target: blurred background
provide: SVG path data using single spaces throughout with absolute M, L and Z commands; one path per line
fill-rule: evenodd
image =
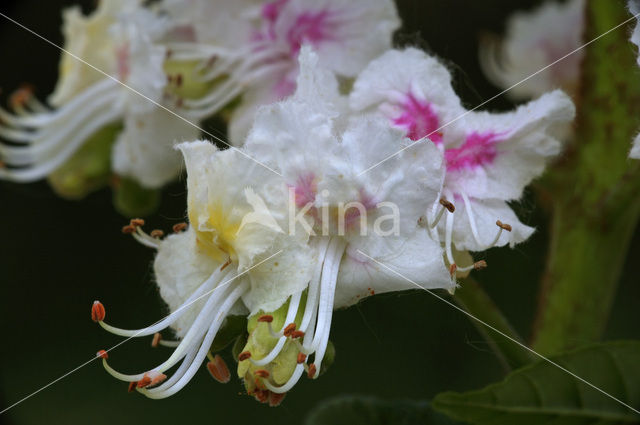
M 503 378 L 504 370 L 467 317 L 426 292 L 410 291 L 405 293 L 375 296 L 334 315 L 331 337 L 337 351 L 335 365 L 317 381 L 301 380 L 279 408 L 268 407 L 243 394 L 243 386 L 238 378 L 223 386 L 211 379 L 203 366 L 192 382 L 175 396 L 158 402 L 127 392 L 127 385 L 110 377 L 98 362 L 92 362 L 0 416 L 1 424 L 132 424 L 190 422 L 251 424 L 302 423 L 307 413 L 322 401 L 341 394 L 373 395 L 386 399 L 425 400 L 444 390 L 470 390 Z M 119 231 L 128 221 L 113 210 L 110 190 L 103 190 L 78 203 L 57 198 L 45 183 L 19 185 L 0 182 L 0 411 L 94 357 L 96 350 L 113 346 L 122 340 L 107 333 L 90 320 L 90 306 L 98 298 L 106 306 L 109 323 L 128 328 L 143 327 L 156 321 L 166 313 L 153 282 L 151 268 L 153 253 Z M 501 91 L 489 83 L 480 72 L 477 56 L 479 36 L 485 32 L 502 33 L 506 17 L 517 9 L 529 9 L 540 2 L 532 0 L 398 0 L 398 8 L 405 23 L 397 42 L 420 46 L 445 60 L 454 71 L 457 89 L 467 105 L 472 107 Z M 525 223 L 538 227 L 536 235 L 515 250 L 493 249 L 477 259 L 486 259 L 490 267 L 475 275 L 521 334 L 528 339 L 537 304 L 537 285 L 544 266 L 547 237 L 545 213 L 535 202 L 531 192 L 517 210 Z M 24 83 L 34 84 L 38 98 L 45 99 L 56 82 L 59 50 L 0 16 L 0 96 L 3 106 L 9 93 Z M 640 233 L 636 232 L 604 339 L 640 339 L 637 307 L 640 296 L 637 267 L 640 256 Z M 70 0 L 1 0 L 0 11 L 60 45 L 61 8 L 78 3 Z M 167 349 L 150 347 L 150 337 L 125 343 L 110 353 L 112 366 L 127 373 L 141 372 L 164 360 L 171 353 Z M 165 188 L 159 212 L 147 220 L 149 228 L 170 229 L 172 225 L 185 219 L 185 179 Z M 513 105 L 502 97 L 485 107 L 499 111 Z M 94 1 L 83 1 L 81 6 L 90 11 Z M 226 359 L 230 367 L 236 366 L 228 353 Z

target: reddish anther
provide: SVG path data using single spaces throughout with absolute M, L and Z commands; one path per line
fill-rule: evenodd
M 223 359 L 219 355 L 215 355 L 214 360 L 207 363 L 207 369 L 213 378 L 217 381 L 221 383 L 227 383 L 231 380 L 231 375 L 229 370 L 226 364 Z
M 137 218 L 135 218 L 130 220 L 130 225 L 134 227 L 139 227 L 144 226 L 145 222 L 143 219 Z
M 108 359 L 108 355 L 107 351 L 103 350 L 99 350 L 96 355 L 98 357 L 104 359 Z
M 271 323 L 273 320 L 273 316 L 271 315 L 263 315 L 258 318 L 258 322 L 260 322 Z
M 502 229 L 506 231 L 511 232 L 512 230 L 512 226 L 508 224 L 502 223 L 499 219 L 497 222 L 496 220 L 496 225 Z
M 248 359 L 251 357 L 251 353 L 248 351 L 243 351 L 245 352 L 241 352 L 238 356 L 238 361 L 243 361 Z
M 162 338 L 162 335 L 159 333 L 155 333 L 152 341 L 151 346 L 155 348 L 156 347 L 158 346 Z
M 122 233 L 127 234 L 131 234 L 135 232 L 135 227 L 131 225 L 127 225 L 122 227 Z
M 275 407 L 279 406 L 282 402 L 286 395 L 286 393 L 277 393 L 269 391 L 269 395 L 268 400 L 270 408 L 271 407 Z
M 457 270 L 457 266 L 455 263 L 450 266 L 449 271 L 451 276 L 454 276 Z
M 297 359 L 297 363 L 300 364 L 304 363 L 306 361 L 307 355 L 303 353 L 298 353 Z
M 91 309 L 91 317 L 94 322 L 98 322 L 103 321 L 106 315 L 106 311 L 103 305 L 98 301 L 94 301 L 94 302 Z
M 310 364 L 307 372 L 307 376 L 311 379 L 313 379 L 315 376 L 317 368 L 316 367 L 314 363 Z
M 269 392 L 270 391 L 266 390 L 257 389 L 254 394 L 255 399 L 261 403 L 266 403 L 268 400 L 269 396 Z
M 173 226 L 173 230 L 175 233 L 179 233 L 183 231 L 187 228 L 187 224 L 183 222 L 182 223 L 178 223 Z
M 151 231 L 150 236 L 154 238 L 160 238 L 164 236 L 164 232 L 163 231 L 158 229 L 155 229 Z
M 479 261 L 474 263 L 474 269 L 476 270 L 480 270 L 485 268 L 488 266 L 486 261 L 485 260 L 481 260 Z
M 139 388 L 144 388 L 148 386 L 154 386 L 160 383 L 166 379 L 166 375 L 155 371 L 146 372 L 141 380 L 137 382 L 136 387 Z
M 292 339 L 300 338 L 304 337 L 305 333 L 304 332 L 299 330 L 296 330 L 292 332 L 290 336 L 291 336 Z
M 134 382 L 130 382 L 128 386 L 128 392 L 130 393 L 134 391 L 137 386 L 137 381 L 132 381 Z
M 290 324 L 286 326 L 283 332 L 284 336 L 289 337 L 296 329 L 296 324 L 294 323 L 290 323 Z
M 450 202 L 443 198 L 438 202 L 451 213 L 455 212 L 455 206 Z
M 270 374 L 267 370 L 261 369 L 254 371 L 254 375 L 255 375 L 262 378 L 267 378 L 271 375 Z

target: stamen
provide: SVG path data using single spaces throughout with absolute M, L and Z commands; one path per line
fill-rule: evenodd
M 134 226 L 128 225 L 122 227 L 122 233 L 125 234 L 131 234 L 135 233 L 136 230 Z
M 507 231 L 510 232 L 512 231 L 512 227 L 511 225 L 502 223 L 500 220 L 497 220 L 496 223 L 496 225 L 502 229 Z
M 271 375 L 270 374 L 267 370 L 261 369 L 254 371 L 254 375 L 255 375 L 262 378 L 267 378 Z
M 280 405 L 284 399 L 286 395 L 286 393 L 280 393 L 282 394 L 271 392 L 273 391 L 269 391 L 269 397 L 268 401 L 270 407 L 276 407 Z
M 302 353 L 298 353 L 297 359 L 297 363 L 300 364 L 304 363 L 306 361 L 307 355 L 301 352 Z
M 303 331 L 297 330 L 295 331 L 293 331 L 290 336 L 292 339 L 296 339 L 299 338 L 304 337 L 305 333 Z
M 441 198 L 439 202 L 439 203 L 451 213 L 453 213 L 455 212 L 455 208 L 454 204 L 453 204 L 444 198 Z
M 231 264 L 232 262 L 231 258 L 230 258 L 221 266 L 220 270 L 222 271 L 223 270 Z
M 452 278 L 453 277 L 454 277 L 458 268 L 456 264 L 455 263 L 450 265 L 449 272 Z
M 229 370 L 226 364 L 223 359 L 219 355 L 215 355 L 214 360 L 207 363 L 207 369 L 213 378 L 217 381 L 224 384 L 230 382 L 231 375 Z
M 472 270 L 480 270 L 485 268 L 488 266 L 486 261 L 482 260 L 476 262 L 469 266 L 463 267 L 458 267 L 457 270 L 459 272 L 466 272 Z
M 149 386 L 154 386 L 159 384 L 167 378 L 164 374 L 157 371 L 150 371 L 145 373 L 142 379 L 138 381 L 136 387 L 139 388 L 145 388 Z
M 317 369 L 316 368 L 315 364 L 311 363 L 308 368 L 307 373 L 308 378 L 313 379 L 314 379 L 316 372 Z
M 106 315 L 106 311 L 103 305 L 98 301 L 94 301 L 91 311 L 91 317 L 94 322 L 100 322 L 104 320 Z
M 144 226 L 145 222 L 143 219 L 137 218 L 135 218 L 130 220 L 130 225 L 134 227 L 139 227 Z
M 128 389 L 128 391 L 129 393 L 134 392 L 136 388 L 138 383 L 135 381 L 131 382 L 129 382 Z
M 262 322 L 271 323 L 273 320 L 273 316 L 271 315 L 263 315 L 258 318 L 258 322 Z
M 152 347 L 155 348 L 158 346 L 162 339 L 162 335 L 159 333 L 155 333 L 151 344 Z
M 445 198 L 440 198 L 439 203 L 442 207 L 438 212 L 433 222 L 428 226 L 432 229 L 436 227 L 440 221 L 446 210 L 450 213 L 454 213 L 455 211 L 455 206 Z
M 161 238 L 164 236 L 164 232 L 163 231 L 158 229 L 155 229 L 151 231 L 150 236 L 153 238 Z
M 174 225 L 173 228 L 172 227 L 174 233 L 179 233 L 183 231 L 187 228 L 187 223 L 183 222 L 182 222 Z
M 103 350 L 99 350 L 96 355 L 98 357 L 104 359 L 108 359 L 108 355 L 107 351 Z
M 294 323 L 290 323 L 290 324 L 286 326 L 283 332 L 283 334 L 285 337 L 289 337 L 296 329 L 296 324 Z
M 251 358 L 251 353 L 248 351 L 243 351 L 245 352 L 241 352 L 238 356 L 238 360 L 240 361 L 243 361 L 248 359 Z
M 259 389 L 255 391 L 254 395 L 255 399 L 261 403 L 266 403 L 268 400 L 269 395 L 269 391 L 267 390 L 263 390 Z

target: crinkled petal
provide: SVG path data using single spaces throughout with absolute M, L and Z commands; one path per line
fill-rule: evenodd
M 370 295 L 381 293 L 413 289 L 453 289 L 456 283 L 451 279 L 443 259 L 443 251 L 439 244 L 433 241 L 424 229 L 416 229 L 408 238 L 394 237 L 380 237 L 372 236 L 353 239 L 348 246 L 340 266 L 334 304 L 334 308 L 347 307 Z

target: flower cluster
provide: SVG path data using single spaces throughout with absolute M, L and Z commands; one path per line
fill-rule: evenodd
M 161 239 L 158 232 L 144 233 L 141 220 L 134 220 L 124 229 L 143 243 L 158 250 L 154 265 L 157 284 L 172 314 L 148 328 L 128 331 L 105 324 L 105 308 L 97 301 L 92 308 L 92 318 L 110 332 L 129 337 L 155 335 L 153 343 L 175 347 L 167 361 L 142 373 L 127 375 L 110 368 L 105 350 L 98 353 L 108 372 L 150 398 L 165 398 L 187 385 L 207 355 L 210 374 L 220 382 L 230 381 L 230 370 L 217 352 L 226 345 L 221 339 L 233 334 L 238 376 L 244 380 L 246 391 L 260 401 L 277 406 L 303 375 L 315 380 L 329 365 L 335 352 L 329 340 L 333 310 L 349 306 L 375 293 L 421 288 L 455 291 L 456 278 L 487 265 L 482 261 L 474 263 L 469 253 L 523 242 L 534 230 L 520 222 L 507 203 L 520 198 L 524 187 L 544 170 L 546 162 L 561 150 L 555 129 L 573 119 L 574 105 L 562 91 L 553 91 L 508 113 L 467 112 L 452 88 L 451 74 L 438 60 L 417 49 L 389 50 L 369 63 L 355 78 L 349 90 L 340 89 L 346 70 L 324 62 L 326 51 L 308 38 L 290 45 L 286 56 L 298 55 L 293 95 L 258 109 L 242 147 L 220 150 L 206 140 L 178 144 L 186 162 L 189 224 L 179 226 L 180 232 Z M 264 23 L 254 40 L 266 44 L 280 37 L 279 17 L 300 1 L 276 1 L 260 10 Z M 195 25 L 185 32 L 189 38 L 213 38 L 208 25 Z M 157 332 L 172 327 L 176 341 L 163 340 Z M 327 11 L 327 17 L 306 16 L 305 25 L 334 16 Z M 245 318 L 242 330 L 231 332 L 238 317 Z M 359 2 L 333 2 L 337 5 L 356 7 Z M 177 370 L 168 379 L 165 373 L 179 363 Z M 378 15 L 385 32 L 391 25 Z M 343 36 L 339 31 L 330 31 L 330 37 Z M 180 54 L 200 53 L 186 48 Z M 264 51 L 255 49 L 254 59 Z
M 294 92 L 297 72 L 297 56 L 303 42 L 314 45 L 322 64 L 344 78 L 352 78 L 372 59 L 390 47 L 392 32 L 400 26 L 393 0 L 321 0 L 229 1 L 193 0 L 166 0 L 150 3 L 139 0 L 102 0 L 94 12 L 85 17 L 77 6 L 64 11 L 64 52 L 60 64 L 60 79 L 46 106 L 24 89 L 12 97 L 12 112 L 0 110 L 0 178 L 18 182 L 30 182 L 47 177 L 57 193 L 70 198 L 79 198 L 112 180 L 111 175 L 125 178 L 146 189 L 158 188 L 175 178 L 181 170 L 182 160 L 172 147 L 175 142 L 196 139 L 200 133 L 199 122 L 225 109 L 227 115 L 231 112 L 230 131 L 232 141 L 240 142 L 244 139 L 258 106 L 282 99 Z

